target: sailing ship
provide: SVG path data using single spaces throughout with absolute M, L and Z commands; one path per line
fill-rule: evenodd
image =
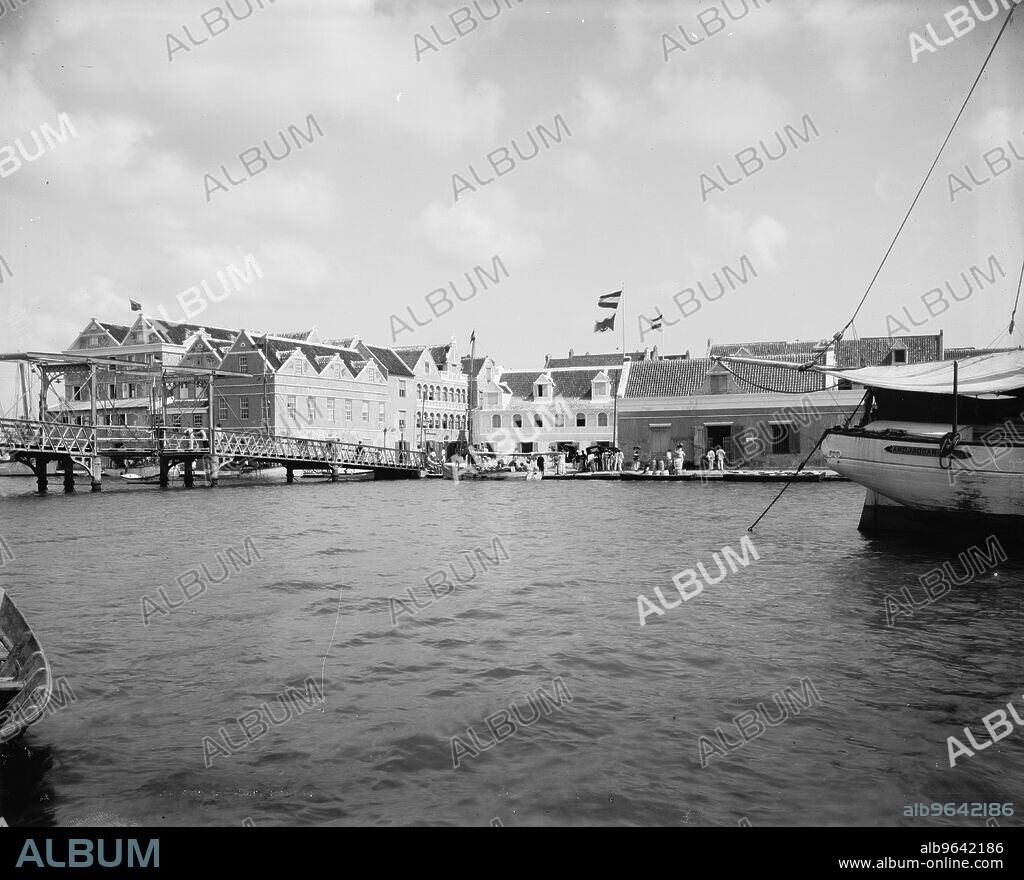
M 826 431 L 819 442 L 829 467 L 868 489 L 859 528 L 933 529 L 952 526 L 959 531 L 981 527 L 1020 540 L 1024 516 L 1024 350 L 1007 348 L 953 360 L 842 369 L 817 363 L 789 364 L 742 357 L 718 358 L 722 362 L 757 364 L 824 373 L 865 389 L 865 396 L 844 425 Z M 853 324 L 909 218 L 1017 6 L 1013 6 L 1007 16 L 978 75 L 852 317 L 832 339 L 835 346 Z M 1023 264 L 1008 330 L 999 336 L 1012 337 L 1024 276 Z M 865 409 L 859 425 L 849 427 L 861 405 Z
M 35 635 L 7 592 L 0 587 L 0 744 L 12 741 L 42 717 L 51 696 L 52 680 L 49 666 Z
M 981 354 L 959 360 L 843 369 L 812 364 L 786 364 L 750 358 L 722 358 L 735 363 L 757 363 L 822 372 L 865 388 L 862 417 L 858 425 L 834 427 L 824 433 L 820 445 L 829 468 L 868 489 L 860 528 L 956 526 L 1010 533 L 1024 525 L 1024 349 Z

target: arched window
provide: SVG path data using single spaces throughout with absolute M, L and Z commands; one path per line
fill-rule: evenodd
M 544 428 L 542 416 L 539 414 L 534 414 L 534 423 L 535 427 L 540 428 Z
M 443 387 L 441 390 L 441 396 L 442 402 L 448 403 L 448 389 Z
M 602 412 L 598 414 L 598 427 L 608 427 L 608 416 L 606 412 Z
M 492 416 L 492 428 L 502 428 L 502 420 L 501 415 L 497 414 Z
M 451 421 L 451 417 L 446 414 L 443 417 L 443 428 L 448 429 L 452 426 Z
M 422 413 L 418 412 L 416 414 L 416 427 L 421 429 L 422 425 Z
M 558 412 L 555 416 L 555 427 L 561 428 L 564 427 L 564 414 Z
M 416 386 L 416 398 L 419 399 L 422 397 L 422 387 L 419 383 Z
M 434 386 L 430 386 L 428 392 L 428 399 L 430 400 L 434 400 L 435 395 L 434 390 Z
M 576 413 L 576 427 L 581 428 L 586 426 L 586 417 L 585 413 Z
M 522 416 L 519 414 L 513 414 L 512 421 L 513 427 L 518 428 L 522 428 Z

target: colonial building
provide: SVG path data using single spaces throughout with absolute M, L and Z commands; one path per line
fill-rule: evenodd
M 180 364 L 200 336 L 209 341 L 211 348 L 221 348 L 232 341 L 238 331 L 153 319 L 140 314 L 131 326 L 112 324 L 92 319 L 63 354 L 113 359 L 153 367 L 151 372 L 96 368 L 95 385 L 97 420 L 102 425 L 140 426 L 148 428 L 163 411 L 165 389 L 161 388 L 158 366 L 171 367 Z M 78 423 L 86 423 L 91 419 L 93 382 L 90 368 L 84 366 L 67 370 L 64 377 L 66 403 L 50 409 L 50 416 Z M 195 425 L 205 424 L 205 410 L 191 405 L 186 413 L 178 413 L 179 418 L 192 418 Z M 176 388 L 166 389 L 170 395 L 174 398 Z
M 488 382 L 481 387 L 481 407 L 474 412 L 474 438 L 500 452 L 534 452 L 565 451 L 570 448 L 583 449 L 591 445 L 612 445 L 615 428 L 616 395 L 622 370 L 623 358 L 621 353 L 576 356 L 571 350 L 567 359 L 546 357 L 544 369 L 528 371 L 494 369 Z
M 451 341 L 445 345 L 400 347 L 393 350 L 412 373 L 410 388 L 414 388 L 414 401 L 416 405 L 413 421 L 416 441 L 412 446 L 426 448 L 430 444 L 439 449 L 444 443 L 458 440 L 461 432 L 468 429 L 468 377 L 463 371 L 456 340 L 453 336 Z
M 309 341 L 306 334 L 276 335 L 257 335 L 249 331 L 241 331 L 223 357 L 221 368 L 228 372 L 247 373 L 250 377 L 221 377 L 215 384 L 215 419 L 223 429 L 235 428 L 375 445 L 393 444 L 398 438 L 394 430 L 396 419 L 392 409 L 387 376 L 375 361 L 356 350 Z
M 785 370 L 765 365 L 721 364 L 714 358 L 727 355 L 843 367 L 892 363 L 914 363 L 942 358 L 941 335 L 897 338 L 879 337 L 841 341 L 837 350 L 826 342 L 770 342 L 713 346 L 708 358 L 660 358 L 628 363 L 618 408 L 620 444 L 629 462 L 636 448 L 642 462 L 666 460 L 667 453 L 681 447 L 690 464 L 720 444 L 731 467 L 795 467 L 809 454 L 825 429 L 843 422 L 863 398 L 863 389 L 817 372 Z M 808 464 L 824 465 L 824 458 L 818 452 Z

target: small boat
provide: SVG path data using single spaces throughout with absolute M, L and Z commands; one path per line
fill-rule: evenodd
M 26 728 L 41 718 L 50 699 L 52 687 L 51 672 L 42 650 L 31 628 L 4 589 L 0 587 L 0 743 L 6 743 L 20 736 Z
M 335 477 L 336 481 L 367 481 L 375 479 L 373 471 L 351 470 L 343 470 Z M 313 469 L 303 470 L 301 476 L 305 479 L 318 479 L 331 480 L 331 470 Z
M 159 485 L 160 481 L 159 465 L 148 465 L 141 467 L 136 467 L 131 470 L 121 474 L 121 478 L 130 484 L 139 485 Z M 180 464 L 169 469 L 168 476 L 169 480 L 176 481 L 182 479 Z M 204 472 L 200 471 L 199 476 Z

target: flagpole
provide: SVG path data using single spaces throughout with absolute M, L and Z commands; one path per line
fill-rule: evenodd
M 623 370 L 624 370 L 626 353 L 625 348 L 625 312 L 624 308 L 625 294 L 625 284 L 623 281 L 621 291 L 620 307 L 623 315 L 622 328 L 622 348 L 621 352 L 623 356 L 622 363 L 620 370 L 619 382 L 621 382 Z M 617 444 L 617 412 L 618 384 L 617 382 L 613 394 L 613 438 L 612 445 L 614 448 Z

